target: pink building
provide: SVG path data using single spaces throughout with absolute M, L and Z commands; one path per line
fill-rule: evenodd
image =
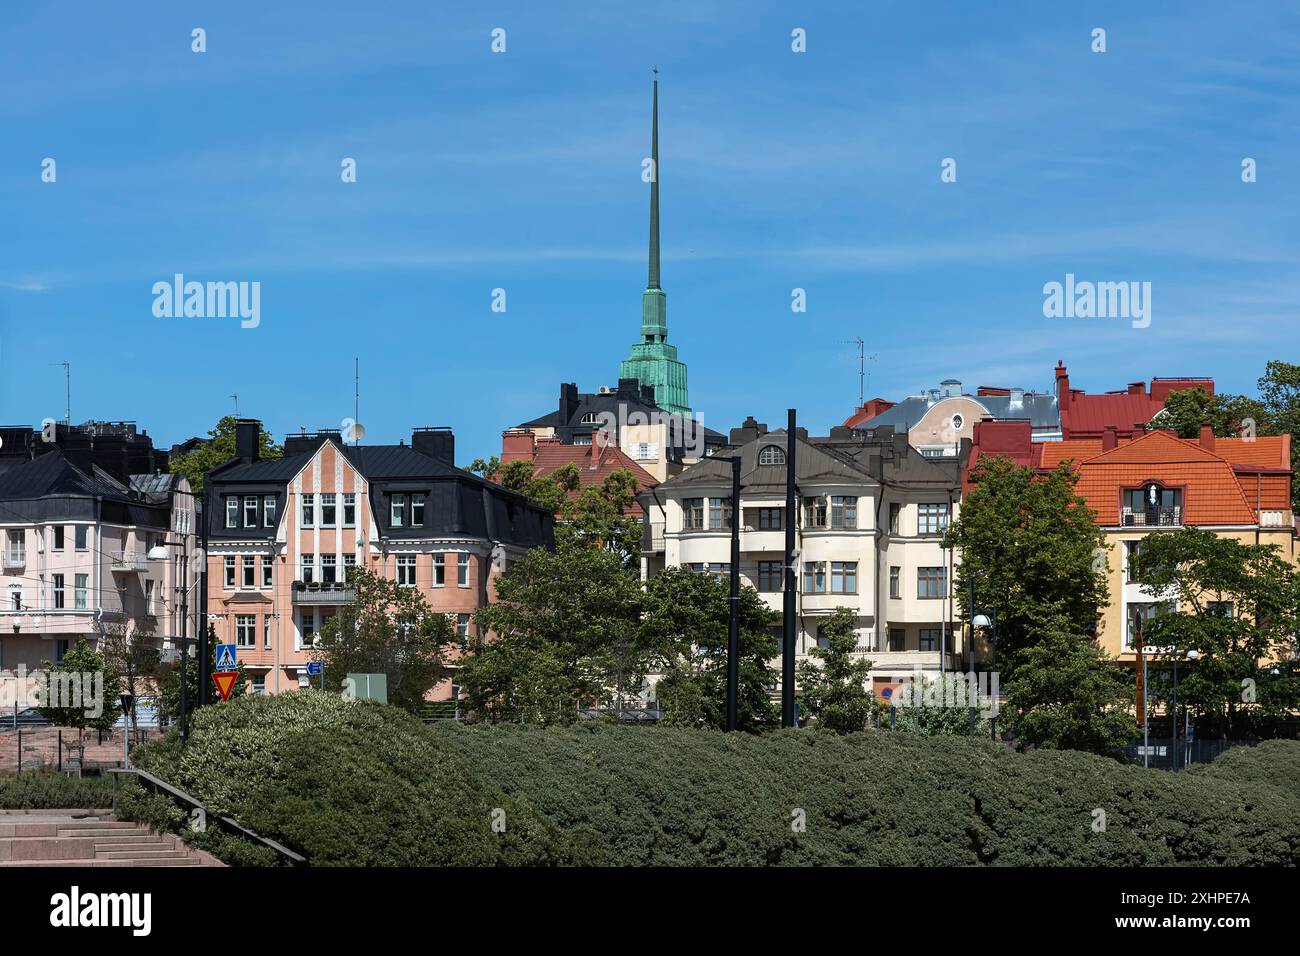
M 220 642 L 235 644 L 256 693 L 273 693 L 305 686 L 314 637 L 354 594 L 346 585 L 348 569 L 358 566 L 421 591 L 433 608 L 453 616 L 462 635 L 473 633 L 472 613 L 493 598 L 492 580 L 532 547 L 553 545 L 552 516 L 523 497 L 454 467 L 454 437 L 448 429 L 417 429 L 410 445 L 347 445 L 336 431 L 287 437 L 282 460 L 258 460 L 260 422 L 242 420 L 237 426 L 237 457 L 209 473 L 205 481 L 209 536 L 207 613 Z M 450 680 L 434 690 L 437 700 L 451 697 L 454 685 Z

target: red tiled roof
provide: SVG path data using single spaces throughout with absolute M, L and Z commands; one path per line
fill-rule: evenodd
M 1072 390 L 1067 408 L 1061 411 L 1063 434 L 1069 438 L 1100 437 L 1104 432 L 1107 425 L 1113 425 L 1120 429 L 1129 429 L 1136 424 L 1145 424 L 1163 408 L 1163 402 L 1145 394 L 1109 394 L 1091 395 Z
M 578 468 L 580 488 L 570 496 L 575 497 L 583 487 L 598 486 L 612 473 L 619 470 L 628 470 L 636 477 L 637 493 L 659 484 L 657 480 L 617 447 L 608 446 L 593 467 L 592 452 L 598 450 L 598 445 L 573 445 L 555 441 L 537 441 L 534 457 L 534 476 L 539 477 L 551 474 L 567 464 L 573 463 Z M 643 516 L 643 510 L 634 502 L 625 512 L 630 515 Z

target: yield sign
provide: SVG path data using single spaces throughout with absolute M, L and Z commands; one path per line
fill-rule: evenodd
M 223 702 L 228 700 L 233 689 L 234 684 L 238 676 L 238 671 L 218 671 L 211 674 L 212 678 L 217 688 Z

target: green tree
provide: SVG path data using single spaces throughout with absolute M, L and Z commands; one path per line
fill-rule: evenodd
M 1168 603 L 1164 611 L 1143 624 L 1144 645 L 1161 649 L 1150 657 L 1155 665 L 1176 655 L 1179 659 L 1179 703 L 1199 710 L 1219 736 L 1228 737 L 1239 731 L 1238 714 L 1244 709 L 1252 719 L 1264 708 L 1281 713 L 1299 706 L 1292 669 L 1295 635 L 1300 632 L 1300 576 L 1272 545 L 1250 544 L 1192 527 L 1148 534 L 1129 565 L 1134 579 L 1149 594 Z M 1269 692 L 1261 705 L 1258 691 L 1262 684 Z
M 582 488 L 576 496 L 567 496 L 557 513 L 556 536 L 558 541 L 603 548 L 620 556 L 629 570 L 634 570 L 639 563 L 642 525 L 640 519 L 628 513 L 635 501 L 638 480 L 630 470 L 619 469 L 606 476 L 600 485 Z
M 103 655 L 86 640 L 81 638 L 58 663 L 44 662 L 44 686 L 38 708 L 41 714 L 56 724 L 81 729 L 111 730 L 121 713 L 117 695 L 118 676 L 107 667 Z M 100 693 L 98 699 L 93 698 L 96 690 Z
M 1215 394 L 1198 388 L 1172 392 L 1167 396 L 1163 411 L 1147 423 L 1147 430 L 1172 429 L 1183 439 L 1196 439 L 1203 424 L 1211 424 L 1217 437 L 1235 437 L 1241 434 L 1244 420 L 1256 421 L 1257 427 L 1268 420 L 1267 410 L 1259 402 L 1245 397 L 1221 393 Z
M 422 711 L 426 692 L 447 676 L 444 651 L 457 640 L 456 630 L 447 614 L 433 610 L 418 589 L 406 587 L 361 568 L 351 568 L 346 582 L 356 596 L 324 625 L 317 640 L 317 654 L 324 663 L 326 686 L 338 688 L 349 673 L 386 673 L 389 703 L 418 714 Z
M 981 458 L 972 473 L 972 487 L 948 535 L 948 543 L 961 551 L 955 595 L 967 617 L 971 576 L 975 576 L 977 609 L 997 609 L 997 658 L 1003 686 L 1012 683 L 1029 650 L 1036 642 L 1040 622 L 1062 616 L 1070 633 L 1081 636 L 1094 635 L 1099 611 L 1109 600 L 1104 564 L 1097 564 L 1097 555 L 1104 553 L 1104 536 L 1085 500 L 1074 491 L 1078 478 L 1064 462 L 1056 471 L 1042 476 L 1005 458 Z
M 874 696 L 868 688 L 872 661 L 856 656 L 857 641 L 856 616 L 850 608 L 836 608 L 828 620 L 818 626 L 818 635 L 827 640 L 827 646 L 813 648 L 809 653 L 820 662 L 800 661 L 797 670 L 800 711 L 816 718 L 817 728 L 837 733 L 846 733 L 863 730 L 875 710 Z
M 478 475 L 488 480 L 494 480 L 502 468 L 499 456 L 493 455 L 489 459 L 475 458 L 465 470 Z
M 236 418 L 232 416 L 223 416 L 209 433 L 209 439 L 192 451 L 171 461 L 169 467 L 170 472 L 183 474 L 187 477 L 193 491 L 197 494 L 203 490 L 204 476 L 207 472 L 236 456 Z M 260 458 L 265 459 L 279 459 L 283 457 L 283 448 L 272 441 L 266 431 L 262 430 L 260 434 Z
M 1112 757 L 1136 737 L 1136 720 L 1133 712 L 1134 690 L 1131 671 L 1112 661 L 1084 635 L 1071 631 L 1069 620 L 1056 614 L 1031 630 L 1030 642 L 1006 700 L 1018 748 L 1077 749 Z
M 662 676 L 656 687 L 666 724 L 724 728 L 726 713 L 726 668 L 730 598 L 729 583 L 720 578 L 679 568 L 670 568 L 651 578 L 646 587 L 646 612 L 642 625 L 643 640 Z M 755 732 L 777 726 L 779 715 L 768 690 L 778 679 L 769 662 L 779 653 L 779 641 L 769 628 L 778 618 L 752 587 L 743 586 L 739 600 L 738 729 Z
M 620 557 L 610 551 L 569 544 L 551 552 L 536 548 L 496 580 L 497 601 L 476 611 L 477 632 L 459 674 L 463 700 L 477 717 L 494 721 L 507 720 L 546 724 L 573 720 L 579 707 L 607 705 L 621 688 L 635 688 L 643 682 L 648 666 L 639 627 L 643 598 L 637 578 L 628 571 Z
M 179 657 L 174 663 L 161 665 L 158 677 L 158 688 L 162 715 L 173 722 L 179 722 L 181 712 L 180 699 L 180 680 L 181 668 Z M 188 677 L 187 702 L 191 723 L 200 698 L 200 663 L 197 648 L 190 648 L 186 658 L 186 672 Z M 233 699 L 243 696 L 247 691 L 248 681 L 243 661 L 237 663 L 237 675 L 229 697 Z M 214 656 L 217 639 L 214 625 L 209 624 L 208 639 L 209 654 Z M 221 701 L 210 676 L 207 691 L 209 701 Z

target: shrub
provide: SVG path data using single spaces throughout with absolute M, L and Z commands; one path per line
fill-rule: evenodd
M 1288 740 L 1268 740 L 1254 746 L 1238 746 L 1226 750 L 1211 763 L 1194 765 L 1188 772 L 1247 784 L 1252 783 L 1273 785 L 1293 794 L 1300 794 L 1300 741 Z
M 0 809 L 94 809 L 111 807 L 112 802 L 112 780 L 105 776 L 80 778 L 52 771 L 29 771 L 17 776 L 0 776 Z

